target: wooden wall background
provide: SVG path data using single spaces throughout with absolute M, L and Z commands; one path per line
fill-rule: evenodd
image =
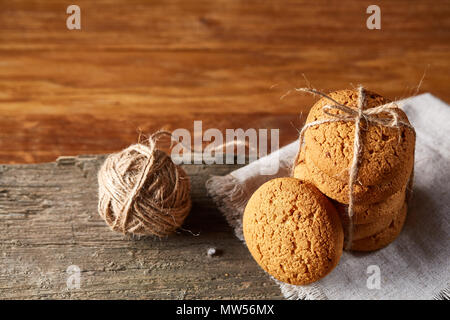
M 382 30 L 367 30 L 366 25 L 368 1 L 337 1 L 195 0 L 122 0 L 73 1 L 81 7 L 82 31 L 68 31 L 65 24 L 68 1 L 38 1 L 0 0 L 0 163 L 28 163 L 54 161 L 58 156 L 111 152 L 137 141 L 138 131 L 146 133 L 159 129 L 193 128 L 193 120 L 202 120 L 204 128 L 281 128 L 281 145 L 296 138 L 296 131 L 314 99 L 294 93 L 280 99 L 288 90 L 305 85 L 304 74 L 314 87 L 325 90 L 345 88 L 361 83 L 371 89 L 392 98 L 406 97 L 414 92 L 423 74 L 427 70 L 420 92 L 430 92 L 445 100 L 450 101 L 448 86 L 450 67 L 450 2 L 442 0 L 432 2 L 412 0 L 375 1 L 381 8 Z

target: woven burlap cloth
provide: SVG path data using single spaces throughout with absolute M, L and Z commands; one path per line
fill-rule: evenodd
M 450 106 L 430 94 L 423 94 L 397 102 L 406 113 L 417 134 L 415 157 L 415 176 L 412 199 L 409 205 L 406 223 L 399 237 L 387 247 L 372 253 L 360 253 L 344 252 L 337 267 L 323 279 L 311 285 L 305 286 L 289 285 L 275 280 L 279 286 L 284 297 L 290 299 L 450 299 L 450 244 L 449 240 L 450 186 Z M 242 214 L 248 199 L 261 184 L 276 177 L 289 176 L 292 162 L 298 149 L 298 142 L 294 142 L 277 151 L 225 176 L 211 178 L 206 185 L 209 193 L 234 230 L 238 238 L 243 241 L 242 228 Z M 278 172 L 275 174 L 266 174 L 269 172 Z

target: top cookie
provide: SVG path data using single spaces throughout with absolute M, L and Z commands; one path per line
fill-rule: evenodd
M 254 258 L 263 269 L 280 281 L 296 285 L 304 285 L 318 280 L 330 272 L 337 264 L 342 253 L 344 234 L 338 214 L 333 206 L 325 196 L 313 185 L 294 178 L 278 178 L 269 181 L 262 185 L 251 197 L 244 212 L 243 225 L 244 236 L 248 248 Z
M 390 128 L 375 123 L 368 123 L 361 121 L 362 148 L 360 156 L 360 164 L 358 174 L 358 182 L 363 185 L 370 186 L 380 184 L 396 177 L 403 177 L 407 181 L 412 169 L 414 156 L 415 136 L 412 130 L 406 127 Z M 313 126 L 306 130 L 304 138 L 309 150 L 307 157 L 314 163 L 316 167 L 328 175 L 345 182 L 349 179 L 348 170 L 351 165 L 353 157 L 353 148 L 355 129 L 355 121 L 346 122 L 340 121 Z M 351 108 L 357 109 L 358 94 L 357 90 L 341 90 L 329 94 L 329 96 L 338 102 Z M 312 108 L 306 122 L 310 122 L 330 118 L 321 109 L 326 105 L 333 105 L 332 101 L 322 97 Z M 364 109 L 380 106 L 391 101 L 375 93 L 366 90 L 366 101 Z M 406 115 L 402 110 L 396 109 L 400 120 L 409 123 Z M 388 114 L 384 113 L 375 116 L 379 118 L 388 118 Z M 343 114 L 342 110 L 331 110 L 330 113 L 337 114 Z

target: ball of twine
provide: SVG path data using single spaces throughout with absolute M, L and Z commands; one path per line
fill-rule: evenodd
M 98 212 L 112 230 L 128 235 L 153 235 L 161 237 L 169 235 L 182 225 L 191 208 L 190 187 L 190 182 L 183 169 L 173 163 L 170 157 L 164 152 L 156 148 L 157 137 L 163 135 L 172 135 L 166 132 L 157 132 L 150 137 L 148 145 L 137 143 L 121 151 L 110 155 L 105 161 L 98 174 L 99 190 Z

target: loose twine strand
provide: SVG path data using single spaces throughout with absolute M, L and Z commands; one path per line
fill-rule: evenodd
M 372 123 L 386 127 L 400 129 L 402 126 L 411 129 L 415 135 L 415 129 L 407 122 L 400 120 L 397 112 L 398 106 L 392 102 L 364 110 L 366 102 L 366 93 L 363 87 L 359 85 L 358 90 L 357 110 L 353 109 L 338 102 L 328 95 L 315 89 L 307 88 L 296 88 L 295 91 L 304 92 L 322 97 L 333 103 L 330 105 L 325 105 L 321 110 L 331 118 L 324 119 L 315 121 L 305 124 L 299 134 L 299 149 L 294 161 L 294 167 L 298 163 L 300 152 L 304 142 L 304 135 L 307 130 L 312 127 L 328 123 L 341 122 L 355 122 L 355 133 L 354 137 L 352 162 L 349 171 L 349 195 L 348 214 L 349 220 L 347 241 L 345 246 L 346 250 L 350 249 L 353 241 L 353 226 L 354 204 L 354 186 L 357 179 L 359 168 L 361 151 L 363 146 L 361 136 L 361 122 Z M 383 113 L 387 114 L 387 118 L 379 118 L 376 116 Z M 341 110 L 343 114 L 330 112 L 335 111 Z
M 171 136 L 171 132 L 159 131 L 149 136 L 148 145 L 139 143 L 130 146 L 121 152 L 110 155 L 105 161 L 98 174 L 99 186 L 99 202 L 98 209 L 99 213 L 111 228 L 124 234 L 167 236 L 181 226 L 191 208 L 190 187 L 189 179 L 181 168 L 175 165 L 167 154 L 157 148 L 156 143 L 163 136 Z

